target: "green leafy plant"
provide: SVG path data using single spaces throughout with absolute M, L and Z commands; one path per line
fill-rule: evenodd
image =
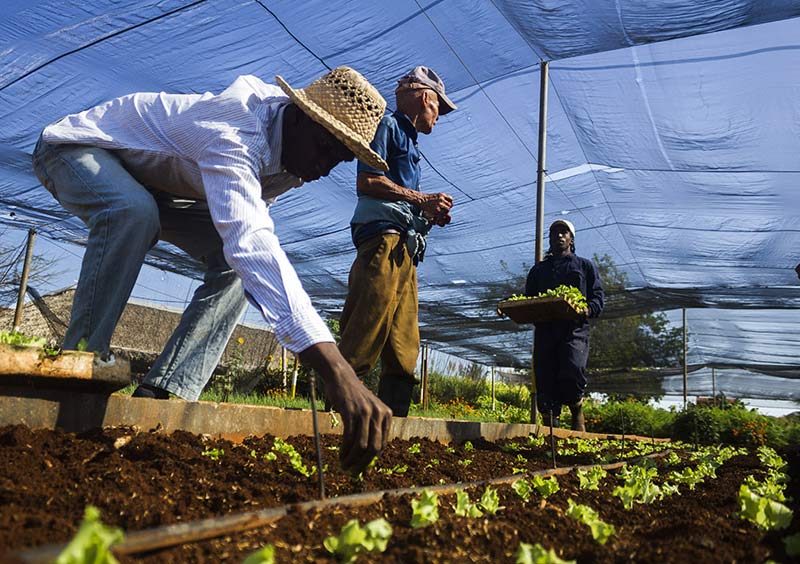
M 601 480 L 606 477 L 607 473 L 601 466 L 595 466 L 587 470 L 578 469 L 576 473 L 579 479 L 579 485 L 580 489 L 598 490 Z
M 599 544 L 604 545 L 607 541 L 615 532 L 615 527 L 600 520 L 597 512 L 589 506 L 580 504 L 576 504 L 569 498 L 566 514 L 571 517 L 589 526 L 592 536 Z
M 275 546 L 268 544 L 256 552 L 249 555 L 241 564 L 275 564 Z
M 512 483 L 511 486 L 512 490 L 525 502 L 529 501 L 533 491 L 531 484 L 527 480 L 523 479 L 519 479 Z
M 201 455 L 210 458 L 211 460 L 218 461 L 225 454 L 224 449 L 219 449 L 216 448 L 212 449 L 207 449 L 202 452 Z
M 472 463 L 472 459 L 464 459 L 456 461 L 458 464 L 465 467 L 469 466 Z
M 545 436 L 539 436 L 529 435 L 527 440 L 528 446 L 533 447 L 542 447 L 545 443 Z
M 740 516 L 745 519 L 754 523 L 759 527 L 766 530 L 781 529 L 788 527 L 791 522 L 793 513 L 791 509 L 780 503 L 752 492 L 746 484 L 741 484 L 738 497 L 740 505 Z
M 29 337 L 19 332 L 11 331 L 12 332 L 4 331 L 0 331 L 0 344 L 6 344 L 19 347 L 30 347 L 37 348 L 44 347 L 47 343 L 46 339 L 38 337 Z
M 547 550 L 538 543 L 533 545 L 521 542 L 515 555 L 515 559 L 516 564 L 575 564 L 576 560 L 564 560 L 557 556 L 553 549 Z
M 471 441 L 465 441 L 463 445 L 464 450 L 467 452 L 469 452 L 474 451 L 474 447 Z
M 570 302 L 579 310 L 584 310 L 588 308 L 585 298 L 578 288 L 565 285 L 559 285 L 557 287 L 538 294 L 535 298 L 551 297 L 560 297 Z M 504 301 L 515 301 L 531 299 L 531 296 L 514 294 Z
M 411 454 L 419 454 L 420 452 L 420 447 L 421 447 L 420 443 L 414 443 L 406 450 Z
M 434 523 L 439 519 L 438 508 L 439 503 L 437 494 L 426 489 L 421 492 L 420 498 L 411 500 L 412 511 L 411 528 L 420 528 Z
M 634 503 L 648 504 L 662 497 L 661 488 L 652 481 L 657 475 L 657 468 L 646 468 L 643 466 L 636 465 L 627 470 L 623 469 L 620 473 L 624 480 L 624 485 L 616 487 L 611 494 L 620 498 L 625 509 L 631 509 Z
M 487 513 L 492 515 L 496 514 L 499 510 L 505 508 L 499 505 L 499 497 L 497 491 L 488 486 L 480 498 L 479 504 Z
M 529 481 L 535 490 L 545 499 L 560 489 L 560 487 L 557 479 L 554 475 L 547 479 L 540 476 L 535 476 Z
M 109 527 L 103 524 L 100 519 L 100 511 L 92 505 L 85 507 L 83 520 L 75 536 L 55 560 L 55 564 L 114 564 L 118 562 L 111 552 L 111 546 L 124 541 L 124 534 L 120 529 Z
M 476 503 L 471 503 L 467 492 L 463 490 L 456 490 L 456 503 L 453 507 L 456 515 L 465 517 L 478 518 L 482 516 L 483 514 Z
M 768 474 L 764 481 L 760 482 L 752 475 L 746 477 L 744 482 L 750 489 L 753 493 L 780 502 L 785 502 L 786 500 L 784 493 L 787 484 L 786 483 L 785 475 L 781 474 L 780 475 Z
M 324 547 L 342 563 L 353 563 L 359 554 L 370 553 L 383 553 L 393 532 L 389 523 L 384 518 L 379 518 L 368 523 L 362 528 L 357 519 L 350 520 L 343 526 L 339 536 L 328 536 L 323 543 Z
M 378 472 L 386 475 L 403 474 L 408 471 L 408 465 L 396 465 L 390 468 L 378 468 Z
M 312 476 L 316 471 L 316 467 L 311 467 L 310 469 L 304 465 L 301 456 L 292 445 L 288 443 L 279 437 L 275 437 L 272 450 L 288 457 L 289 462 L 293 470 L 306 477 Z

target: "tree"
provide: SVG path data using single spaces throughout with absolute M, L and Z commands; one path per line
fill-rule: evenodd
M 607 318 L 602 316 L 593 322 L 591 326 L 589 368 L 621 368 L 674 366 L 678 364 L 682 349 L 682 334 L 680 328 L 670 327 L 667 317 L 664 313 L 657 312 L 618 318 Z M 628 283 L 627 275 L 619 270 L 608 255 L 600 257 L 595 255 L 593 259 L 598 268 L 606 295 L 624 291 Z

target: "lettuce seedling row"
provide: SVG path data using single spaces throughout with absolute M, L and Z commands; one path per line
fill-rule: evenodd
M 129 534 L 169 525 L 281 507 L 287 514 L 269 525 L 197 542 L 185 543 L 146 553 L 118 555 L 120 562 L 239 562 L 266 546 L 273 546 L 276 562 L 337 562 L 337 557 L 326 548 L 325 540 L 341 554 L 356 555 L 356 562 L 515 562 L 521 545 L 538 546 L 562 559 L 582 562 L 645 561 L 762 562 L 766 560 L 788 561 L 783 540 L 799 531 L 796 518 L 783 530 L 766 530 L 740 516 L 739 488 L 752 476 L 763 494 L 779 481 L 756 453 L 736 453 L 720 464 L 709 456 L 699 458 L 680 445 L 558 439 L 559 466 L 603 464 L 625 456 L 638 459 L 649 450 L 667 449 L 650 471 L 592 471 L 591 486 L 574 471 L 557 477 L 558 489 L 534 486 L 529 474 L 550 468 L 549 447 L 541 437 L 445 446 L 425 439 L 394 440 L 372 468 L 356 479 L 338 470 L 338 437 L 324 435 L 322 452 L 327 496 L 343 496 L 376 491 L 486 481 L 524 471 L 529 477 L 492 485 L 489 493 L 485 484 L 439 494 L 435 520 L 420 491 L 385 497 L 361 507 L 329 506 L 302 511 L 291 505 L 316 499 L 318 477 L 309 471 L 316 457 L 311 437 L 288 438 L 293 451 L 270 436 L 247 438 L 241 445 L 179 431 L 169 435 L 123 428 L 96 430 L 79 435 L 15 426 L 0 429 L 0 562 L 26 549 L 70 541 L 77 531 L 87 506 L 97 507 L 103 523 Z M 782 453 L 788 465 L 783 471 L 791 480 L 783 492 L 788 510 L 797 512 L 798 454 Z M 384 518 L 392 533 L 380 554 L 341 547 L 349 539 L 366 535 L 370 552 L 384 546 L 383 535 L 378 541 L 362 531 L 387 530 L 378 520 Z M 692 478 L 693 490 L 671 478 L 712 463 L 714 478 L 707 471 L 702 481 Z M 629 510 L 614 490 L 627 484 L 631 488 Z M 414 502 L 428 516 L 412 526 Z M 634 486 L 635 473 L 645 476 L 641 486 Z M 592 509 L 570 511 L 570 502 Z

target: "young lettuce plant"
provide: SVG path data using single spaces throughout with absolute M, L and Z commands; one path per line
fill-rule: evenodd
M 219 449 L 213 448 L 215 449 L 207 449 L 201 453 L 201 455 L 207 457 L 212 460 L 217 461 L 224 455 L 224 449 Z
M 438 495 L 427 490 L 423 490 L 419 499 L 414 499 L 411 501 L 412 511 L 411 528 L 420 528 L 434 523 L 439 519 L 438 510 Z
M 518 550 L 515 555 L 515 559 L 516 564 L 575 564 L 576 560 L 564 560 L 557 556 L 553 549 L 547 550 L 538 543 L 533 545 L 521 542 Z
M 578 469 L 576 473 L 579 479 L 579 485 L 580 489 L 599 490 L 599 485 L 603 478 L 607 477 L 607 472 L 600 466 L 595 466 L 587 470 Z
M 516 494 L 522 499 L 526 502 L 530 499 L 533 489 L 531 483 L 524 479 L 520 479 L 512 483 L 511 487 Z
M 547 479 L 543 478 L 540 476 L 535 476 L 529 481 L 535 490 L 545 499 L 559 490 L 559 484 L 557 479 L 554 475 Z
M 316 471 L 316 467 L 311 467 L 310 469 L 303 464 L 301 455 L 296 450 L 293 446 L 282 439 L 278 437 L 275 437 L 272 450 L 287 456 L 290 464 L 295 471 L 306 477 L 311 477 Z
M 752 492 L 746 484 L 742 484 L 739 491 L 740 515 L 742 518 L 752 522 L 764 530 L 781 529 L 787 528 L 791 522 L 793 514 L 792 510 L 780 503 Z
M 754 476 L 750 475 L 745 478 L 744 484 L 748 486 L 752 492 L 760 496 L 765 497 L 778 502 L 785 502 L 786 500 L 784 493 L 787 484 L 775 475 L 769 474 L 763 482 L 759 482 Z M 782 474 L 779 476 L 786 476 Z
M 483 493 L 479 502 L 480 507 L 489 514 L 493 515 L 497 513 L 500 509 L 504 509 L 504 507 L 499 505 L 499 497 L 497 491 L 491 487 L 487 486 L 486 490 Z
M 272 544 L 268 544 L 259 550 L 249 555 L 241 564 L 275 564 L 275 548 Z
M 342 563 L 347 564 L 354 562 L 359 554 L 370 553 L 381 553 L 385 551 L 388 541 L 392 534 L 392 528 L 385 519 L 379 518 L 368 523 L 362 528 L 356 519 L 351 520 L 346 523 L 338 536 L 328 536 L 323 543 L 324 547 Z
M 657 476 L 657 469 L 637 465 L 624 472 L 619 472 L 625 481 L 623 486 L 618 486 L 613 490 L 612 495 L 619 497 L 622 502 L 625 509 L 631 509 L 635 501 L 636 503 L 648 504 L 661 498 L 662 496 L 661 488 L 652 482 L 652 479 Z
M 58 556 L 55 560 L 55 564 L 82 564 L 89 563 L 114 564 L 118 562 L 111 552 L 111 546 L 124 541 L 124 534 L 120 529 L 109 527 L 103 524 L 100 519 L 100 511 L 95 507 L 90 505 L 85 508 L 83 520 L 76 534 L 67 546 Z
M 615 532 L 615 527 L 600 520 L 597 512 L 589 506 L 575 503 L 569 498 L 566 514 L 571 517 L 589 526 L 592 536 L 599 544 L 604 545 L 607 541 Z
M 464 517 L 475 518 L 483 517 L 483 514 L 476 503 L 471 503 L 467 492 L 463 490 L 456 490 L 456 503 L 453 507 L 456 515 Z

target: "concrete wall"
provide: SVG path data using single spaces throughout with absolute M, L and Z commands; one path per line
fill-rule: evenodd
M 150 355 L 159 354 L 179 322 L 181 313 L 128 302 L 112 338 L 112 348 Z M 60 344 L 69 319 L 74 293 L 74 287 L 63 291 L 43 296 L 46 307 L 52 312 L 50 323 L 36 306 L 30 300 L 24 306 L 20 331 L 26 335 L 44 337 Z M 253 367 L 266 364 L 268 358 L 272 356 L 272 364 L 277 366 L 280 361 L 281 348 L 273 333 L 269 331 L 238 325 L 223 355 L 222 363 L 226 364 L 240 348 L 245 367 Z M 13 324 L 14 308 L 1 308 L 0 313 L 0 330 L 11 330 Z M 239 339 L 244 340 L 240 345 Z

